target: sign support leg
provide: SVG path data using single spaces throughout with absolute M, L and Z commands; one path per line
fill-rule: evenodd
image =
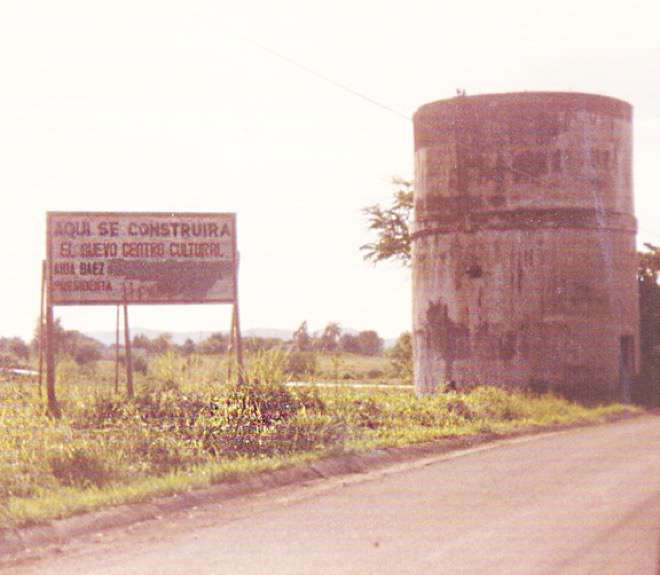
M 234 284 L 234 296 L 232 320 L 232 324 L 233 328 L 232 333 L 236 354 L 238 374 L 238 384 L 241 385 L 244 383 L 244 373 L 243 354 L 242 339 L 240 325 L 239 300 L 238 295 L 238 276 L 240 259 L 240 255 L 238 252 L 236 255 Z
M 55 351 L 54 324 L 53 307 L 48 300 L 46 315 L 46 356 L 47 388 L 48 411 L 51 416 L 58 418 L 60 414 L 55 391 Z
M 238 382 L 241 386 L 244 382 L 244 373 L 243 354 L 242 339 L 240 327 L 240 319 L 238 303 L 237 301 L 233 307 L 234 326 L 233 333 L 238 373 Z
M 46 262 L 45 259 L 42 263 L 41 289 L 39 329 L 38 335 L 39 339 L 39 346 L 38 350 L 39 356 L 39 362 L 38 389 L 39 397 L 42 397 L 43 368 L 44 354 L 44 311 L 45 295 L 46 273 Z
M 118 394 L 119 390 L 119 343 L 120 321 L 120 307 L 118 304 L 116 307 L 116 327 L 115 350 L 115 393 Z
M 232 355 L 234 348 L 234 332 L 235 318 L 233 306 L 232 307 L 232 312 L 230 325 L 230 329 L 228 334 L 226 350 L 227 362 L 227 376 L 226 380 L 228 384 L 231 381 L 232 373 Z
M 127 386 L 127 394 L 129 398 L 134 398 L 133 377 L 133 370 L 131 348 L 131 342 L 129 329 L 128 312 L 128 307 L 127 303 L 124 303 L 124 327 L 126 364 Z

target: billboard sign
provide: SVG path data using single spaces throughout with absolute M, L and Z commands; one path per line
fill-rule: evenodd
M 121 304 L 236 303 L 236 214 L 218 213 L 154 213 L 48 212 L 47 217 L 48 284 L 51 305 Z

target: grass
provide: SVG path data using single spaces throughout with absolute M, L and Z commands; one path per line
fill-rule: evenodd
M 385 356 L 367 356 L 342 352 L 334 354 L 327 353 L 319 355 L 317 377 L 320 381 L 345 381 L 386 384 L 390 383 L 399 384 L 404 383 L 393 376 L 390 362 Z
M 113 392 L 113 374 L 104 374 L 101 367 L 91 371 L 71 368 L 60 372 L 61 419 L 50 419 L 33 382 L 0 382 L 0 527 L 21 526 L 117 504 L 142 501 L 153 497 L 199 488 L 266 470 L 271 470 L 340 452 L 359 451 L 481 433 L 504 434 L 519 428 L 596 421 L 632 408 L 618 405 L 587 408 L 551 395 L 536 395 L 484 387 L 461 393 L 448 393 L 418 399 L 411 390 L 394 388 L 301 387 L 289 388 L 283 385 L 285 356 L 280 352 L 257 355 L 250 363 L 244 387 L 223 379 L 227 367 L 171 355 L 158 358 L 150 369 L 151 376 L 138 378 L 136 398 L 130 402 Z

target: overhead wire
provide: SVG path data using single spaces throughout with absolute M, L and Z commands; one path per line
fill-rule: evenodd
M 269 54 L 276 57 L 301 70 L 345 92 L 361 99 L 406 121 L 412 122 L 412 117 L 402 112 L 387 104 L 330 77 L 309 66 L 306 65 L 260 42 L 241 34 L 235 33 L 233 35 L 240 40 L 252 45 Z M 509 171 L 524 176 L 535 183 L 542 184 L 541 179 L 533 175 L 512 166 L 503 166 Z M 660 239 L 660 232 L 652 232 L 643 228 L 639 228 L 639 230 Z M 465 97 L 465 91 L 457 97 Z
M 260 42 L 258 42 L 244 35 L 236 34 L 237 38 L 258 48 L 298 68 L 303 71 L 320 79 L 333 86 L 391 113 L 406 121 L 412 121 L 412 117 L 402 112 L 343 83 L 335 80 L 324 74 Z

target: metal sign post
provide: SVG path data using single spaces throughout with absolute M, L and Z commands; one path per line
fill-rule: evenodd
M 129 398 L 134 398 L 133 377 L 133 370 L 130 333 L 129 329 L 128 310 L 128 306 L 125 302 L 124 307 L 124 327 L 125 349 L 126 372 L 127 382 L 127 394 Z
M 120 307 L 118 304 L 116 307 L 116 316 L 115 349 L 115 393 L 118 393 L 119 389 L 119 340 L 120 318 Z
M 243 353 L 242 339 L 240 325 L 240 318 L 238 294 L 238 270 L 240 261 L 240 257 L 237 257 L 236 261 L 235 272 L 234 301 L 232 315 L 232 333 L 229 338 L 233 338 L 236 352 L 237 369 L 238 371 L 237 375 L 239 385 L 244 384 L 244 376 Z
M 42 262 L 41 288 L 40 307 L 40 313 L 38 334 L 39 342 L 38 350 L 39 356 L 38 381 L 38 391 L 40 398 L 42 395 L 43 369 L 44 351 L 44 313 L 45 295 L 46 281 L 47 265 L 45 259 Z
M 48 412 L 51 416 L 56 417 L 60 414 L 55 392 L 55 344 L 53 307 L 50 300 L 50 286 L 47 287 L 46 320 L 46 361 L 47 383 L 47 390 Z M 48 285 L 50 283 L 47 279 Z

